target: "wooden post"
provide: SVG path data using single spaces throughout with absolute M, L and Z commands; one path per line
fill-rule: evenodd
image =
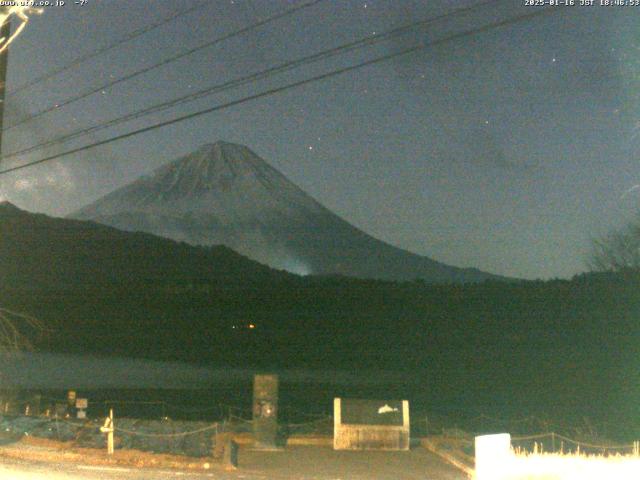
M 76 398 L 77 398 L 77 392 L 74 390 L 69 390 L 67 393 L 67 408 L 65 417 L 68 418 L 74 416 Z
M 225 441 L 222 462 L 225 467 L 235 469 L 238 465 L 238 445 L 230 435 Z
M 334 424 L 333 447 L 335 451 L 339 448 L 339 444 L 340 428 L 342 420 L 341 403 L 341 398 L 337 397 L 334 400 Z
M 100 429 L 100 431 L 107 434 L 107 453 L 111 456 L 114 452 L 114 428 L 113 409 L 110 409 L 109 413 L 109 417 L 105 419 L 105 423 Z
M 32 414 L 36 416 L 42 415 L 41 414 L 41 408 L 42 398 L 41 394 L 37 394 L 33 396 Z

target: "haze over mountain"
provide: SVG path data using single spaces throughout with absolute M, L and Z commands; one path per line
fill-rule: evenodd
M 142 231 L 196 245 L 225 245 L 253 259 L 272 267 L 300 274 L 339 274 L 358 277 L 400 280 L 422 279 L 429 282 L 474 282 L 496 277 L 473 268 L 456 268 L 395 247 L 374 238 L 350 224 L 324 207 L 247 147 L 220 141 L 203 147 L 156 170 L 149 176 L 142 177 L 72 214 L 72 218 L 94 221 L 128 231 Z

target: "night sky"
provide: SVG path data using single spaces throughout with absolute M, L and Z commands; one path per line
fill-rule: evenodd
M 455 266 L 474 266 L 489 272 L 525 278 L 569 277 L 584 270 L 591 239 L 627 222 L 637 210 L 640 196 L 640 108 L 640 7 L 585 7 L 575 6 L 430 48 L 337 77 L 264 98 L 1 177 L 0 197 L 29 210 L 62 216 L 172 159 L 220 139 L 247 145 L 321 203 L 361 229 L 392 244 Z M 447 0 L 393 0 L 325 1 L 288 17 L 189 56 L 4 132 L 3 154 L 82 128 L 100 123 L 171 98 L 335 46 L 477 2 Z M 7 97 L 5 126 L 65 100 L 300 3 L 277 0 L 209 0 L 199 9 L 44 82 Z M 10 49 L 8 91 L 142 27 L 198 4 L 191 0 L 90 0 L 83 6 L 47 7 L 41 16 L 34 16 Z M 506 0 L 365 49 L 159 113 L 50 149 L 4 161 L 4 168 L 250 94 L 501 19 L 534 12 L 520 0 Z

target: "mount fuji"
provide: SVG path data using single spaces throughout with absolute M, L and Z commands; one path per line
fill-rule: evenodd
M 225 245 L 250 258 L 275 268 L 301 274 L 334 274 L 366 278 L 394 280 L 423 280 L 430 283 L 475 282 L 498 277 L 473 268 L 456 268 L 401 249 L 376 239 L 360 230 L 330 211 L 290 181 L 282 174 L 245 146 L 220 141 L 202 146 L 196 151 L 159 168 L 152 173 L 114 191 L 71 215 L 75 219 L 90 220 L 128 231 L 141 231 L 196 245 Z

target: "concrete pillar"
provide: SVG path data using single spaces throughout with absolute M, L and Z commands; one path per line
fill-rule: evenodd
M 253 403 L 253 428 L 256 448 L 271 449 L 276 449 L 276 445 L 278 425 L 277 419 L 278 411 L 278 392 L 279 384 L 277 375 L 254 375 Z

